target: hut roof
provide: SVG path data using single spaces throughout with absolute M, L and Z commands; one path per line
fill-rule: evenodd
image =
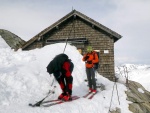
M 46 33 L 50 31 L 58 26 L 62 23 L 66 21 L 71 18 L 73 17 L 71 16 L 77 16 L 87 22 L 91 24 L 92 25 L 93 25 L 109 34 L 112 36 L 113 36 L 115 42 L 121 38 L 122 36 L 114 31 L 99 23 L 83 14 L 78 11 L 74 10 L 73 10 L 65 16 L 63 17 L 59 20 L 53 24 L 42 31 L 36 35 L 28 41 L 22 46 L 22 49 L 26 48 L 28 46 L 34 42 L 34 41 L 38 40 L 38 38 L 42 36 Z

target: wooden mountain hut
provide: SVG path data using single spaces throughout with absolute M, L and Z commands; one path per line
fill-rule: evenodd
M 86 47 L 89 45 L 93 47 L 93 49 L 99 52 L 100 60 L 100 66 L 98 70 L 99 73 L 107 78 L 111 80 L 114 80 L 115 71 L 114 70 L 114 43 L 119 40 L 122 36 L 101 24 L 83 14 L 78 11 L 74 10 L 72 11 L 53 24 L 42 31 L 25 43 L 25 44 L 22 48 L 22 50 L 29 50 L 37 48 L 41 48 L 47 45 L 62 42 L 66 42 L 66 39 L 68 39 L 68 42 L 77 47 L 77 48 L 80 52 L 82 55 L 86 51 Z

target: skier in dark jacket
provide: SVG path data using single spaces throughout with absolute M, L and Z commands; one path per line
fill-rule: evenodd
M 73 78 L 71 74 L 72 74 L 73 69 L 74 65 L 73 64 L 66 54 L 60 54 L 56 56 L 55 57 L 52 61 L 51 61 L 47 67 L 47 72 L 50 74 L 52 74 L 52 72 L 55 78 L 58 82 L 60 86 L 60 87 L 62 90 L 62 94 L 59 94 L 61 95 L 57 98 L 60 99 L 61 99 L 65 101 L 68 101 L 72 99 L 71 97 L 72 93 L 72 88 Z

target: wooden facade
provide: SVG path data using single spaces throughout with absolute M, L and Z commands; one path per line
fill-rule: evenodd
M 22 50 L 29 50 L 37 48 L 40 48 L 50 44 L 61 42 L 65 42 L 67 38 L 71 44 L 75 46 L 80 50 L 81 54 L 84 54 L 88 45 L 90 45 L 92 46 L 94 50 L 98 50 L 100 54 L 100 67 L 98 70 L 99 73 L 107 78 L 111 80 L 114 80 L 114 73 L 115 75 L 114 68 L 114 44 L 117 40 L 121 38 L 121 35 L 104 26 L 90 18 L 83 14 L 75 10 L 74 10 L 59 20 L 58 21 L 42 31 L 34 37 L 29 40 L 22 48 Z

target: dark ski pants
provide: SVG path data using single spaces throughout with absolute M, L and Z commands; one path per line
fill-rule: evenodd
M 95 76 L 95 72 L 94 68 L 86 68 L 86 72 L 88 81 L 89 88 L 94 89 L 92 90 L 96 90 L 96 83 Z
M 61 88 L 63 93 L 64 93 L 68 92 L 71 96 L 72 94 L 72 89 L 73 77 L 71 76 L 67 77 L 63 75 L 62 75 L 58 78 L 60 79 L 57 79 L 58 82 Z

